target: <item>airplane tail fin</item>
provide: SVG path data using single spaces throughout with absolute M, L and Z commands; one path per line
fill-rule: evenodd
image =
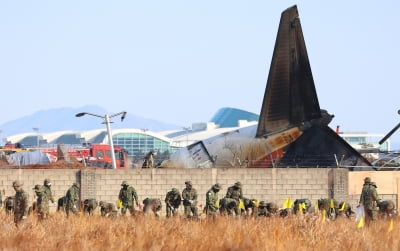
M 256 137 L 264 137 L 271 133 L 284 130 L 294 126 L 301 126 L 306 121 L 311 121 L 322 117 L 307 52 L 297 9 L 296 5 L 287 9 L 282 13 L 270 69 L 259 121 Z

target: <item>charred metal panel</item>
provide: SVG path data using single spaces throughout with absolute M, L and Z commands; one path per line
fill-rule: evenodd
M 283 130 L 290 127 L 302 125 L 304 121 L 321 118 L 321 114 L 306 48 L 296 5 L 282 13 L 270 69 L 258 126 L 256 137 L 264 137 L 268 134 Z
M 339 163 L 340 166 L 371 166 L 371 164 L 358 152 L 344 140 L 331 129 L 327 126 L 313 126 L 308 129 L 294 142 L 290 144 L 284 152 L 285 152 L 278 166 L 281 167 L 293 166 L 310 167 L 328 167 L 335 166 Z M 362 170 L 366 170 L 364 167 Z

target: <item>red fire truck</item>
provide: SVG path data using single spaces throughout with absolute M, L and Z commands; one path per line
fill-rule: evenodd
M 83 163 L 88 166 L 104 168 L 112 168 L 112 158 L 110 148 L 110 146 L 106 144 L 92 144 L 87 147 L 71 148 L 66 149 L 67 153 Z M 116 168 L 121 169 L 128 168 L 127 163 L 127 153 L 125 149 L 118 146 L 114 146 L 115 157 L 116 161 Z M 49 154 L 53 161 L 57 161 L 58 156 L 57 149 L 53 148 L 47 148 L 45 149 L 39 149 L 43 152 Z

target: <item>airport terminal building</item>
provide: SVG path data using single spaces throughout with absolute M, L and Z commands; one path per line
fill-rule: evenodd
M 158 132 L 142 129 L 129 128 L 112 130 L 112 139 L 114 144 L 126 150 L 134 165 L 140 166 L 144 159 L 145 155 L 149 152 L 155 152 L 155 164 L 159 163 L 181 148 L 211 137 L 237 130 L 241 128 L 252 126 L 257 127 L 259 117 L 257 114 L 234 108 L 220 108 L 209 122 L 201 123 L 193 123 L 191 127 L 185 127 L 180 130 Z M 62 131 L 47 133 L 40 133 L 36 132 L 14 135 L 7 138 L 7 142 L 18 143 L 27 148 L 56 148 L 58 144 L 63 144 L 67 148 L 86 146 L 90 144 L 108 144 L 108 136 L 106 128 L 87 131 Z M 367 133 L 341 133 L 338 134 L 357 150 L 366 146 L 376 146 L 379 139 L 382 135 L 371 135 Z M 381 146 L 381 151 L 386 151 L 390 150 L 390 141 L 387 142 Z
M 148 152 L 153 151 L 155 155 L 156 162 L 168 158 L 170 154 L 176 151 L 180 148 L 186 146 L 203 139 L 208 138 L 221 133 L 232 131 L 245 126 L 257 125 L 259 115 L 235 108 L 220 108 L 213 117 L 210 122 L 200 123 L 195 123 L 189 128 L 183 128 L 179 130 L 158 132 L 142 129 L 129 128 L 123 129 L 112 129 L 112 139 L 114 144 L 125 149 L 134 163 L 141 163 Z M 15 135 L 7 137 L 6 141 L 12 143 L 18 143 L 27 148 L 54 148 L 61 144 L 68 148 L 83 146 L 90 144 L 108 144 L 108 136 L 106 128 L 100 129 L 86 131 L 62 131 L 47 133 L 42 133 L 34 132 Z

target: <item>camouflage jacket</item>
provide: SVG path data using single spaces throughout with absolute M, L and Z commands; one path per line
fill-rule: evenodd
M 48 204 L 47 194 L 45 193 L 43 188 L 39 189 L 41 190 L 36 190 L 35 193 L 37 197 L 37 200 L 36 201 L 38 206 L 40 206 L 44 204 Z
M 106 216 L 116 210 L 114 204 L 110 203 L 104 203 L 100 208 L 101 214 L 102 216 Z
M 181 195 L 178 193 L 174 193 L 171 191 L 170 191 L 166 194 L 165 201 L 166 205 L 169 207 L 174 208 L 178 208 L 180 206 L 181 202 Z
M 207 210 L 213 211 L 217 211 L 218 209 L 217 203 L 218 201 L 218 194 L 216 191 L 215 193 L 213 189 L 210 189 L 206 194 L 206 206 Z
M 182 192 L 183 205 L 186 206 L 196 206 L 197 204 L 197 193 L 196 189 L 192 188 L 185 188 Z M 192 203 L 190 202 L 191 200 L 192 202 Z
M 68 205 L 73 205 L 77 203 L 79 199 L 79 189 L 77 187 L 73 186 L 70 188 L 69 188 L 67 192 L 65 197 L 67 206 Z
M 230 187 L 229 187 L 227 191 L 226 198 L 230 198 L 234 199 L 238 201 L 239 199 L 243 199 L 242 189 L 240 188 L 234 187 L 236 186 L 232 186 Z
M 28 194 L 22 189 L 18 191 L 17 191 L 15 195 L 14 202 L 14 212 L 15 214 L 24 215 L 26 216 L 28 212 Z
M 51 188 L 45 185 L 43 186 L 43 190 L 46 195 L 46 199 L 52 201 L 50 202 L 54 203 L 54 199 L 52 193 Z
M 376 208 L 376 206 L 375 202 L 377 202 L 380 200 L 376 190 L 375 187 L 369 184 L 365 184 L 363 187 L 362 192 L 360 196 L 360 204 L 364 205 L 364 208 L 368 210 L 372 210 Z
M 258 210 L 257 215 L 260 216 L 270 216 L 270 214 L 267 209 L 266 207 L 261 207 L 263 208 L 258 208 Z
M 136 201 L 136 204 L 138 204 L 138 196 L 136 190 L 131 186 L 126 187 L 128 188 L 121 188 L 118 199 L 121 200 L 123 207 L 132 206 L 134 201 Z

